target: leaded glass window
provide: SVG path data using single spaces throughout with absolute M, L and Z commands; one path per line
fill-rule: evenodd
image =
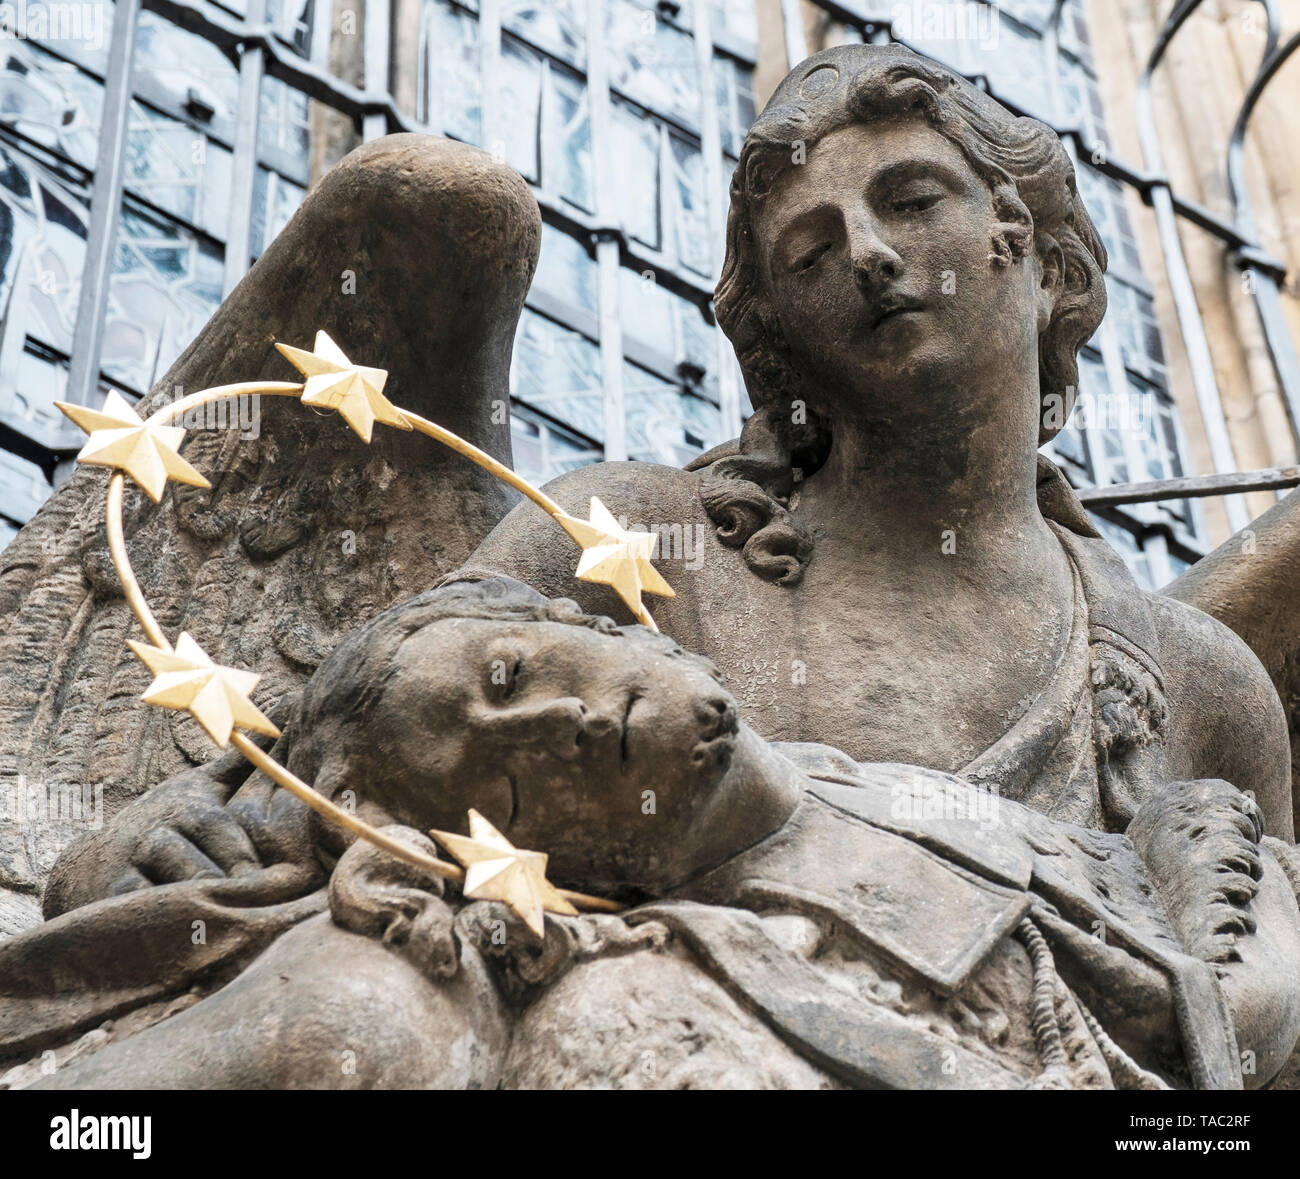
M 129 190 L 156 206 L 223 240 L 229 223 L 232 156 L 228 150 L 185 123 L 170 118 L 139 102 L 132 102 L 129 113 L 125 163 L 125 183 Z
M 511 413 L 511 435 L 515 471 L 536 484 L 544 484 L 566 472 L 602 459 L 602 451 L 522 407 L 516 407 Z
M 71 351 L 90 216 L 85 198 L 59 182 L 48 170 L 19 152 L 0 146 L 0 306 L 5 309 L 0 355 L 14 363 L 28 336 L 66 355 Z M 0 395 L 14 387 L 12 370 L 0 359 Z
M 223 262 L 220 247 L 171 222 L 123 202 L 105 318 L 102 371 L 140 394 L 147 392 L 204 325 L 221 301 Z
M 417 118 L 431 128 L 466 142 L 482 143 L 482 125 L 479 26 L 476 18 L 444 0 L 426 0 L 421 23 L 420 44 L 421 65 L 417 98 Z
M 611 86 L 649 109 L 673 119 L 694 130 L 698 129 L 700 92 L 694 41 L 690 35 L 661 18 L 654 8 L 631 0 L 611 0 L 607 8 L 606 34 Z
M 585 85 L 579 76 L 510 38 L 504 38 L 501 47 L 502 86 L 505 107 L 511 114 L 505 126 L 505 158 L 530 181 L 548 191 L 555 192 L 574 205 L 589 210 L 593 208 L 590 129 Z
M 259 167 L 256 175 L 251 220 L 251 251 L 254 258 L 259 257 L 284 227 L 302 202 L 306 195 L 306 189 L 271 170 Z
M 587 6 L 584 0 L 511 0 L 505 6 L 501 19 L 503 29 L 513 32 L 558 58 L 580 69 L 584 69 L 586 64 L 586 34 Z
M 722 54 L 716 54 L 713 63 L 716 102 L 723 151 L 732 156 L 738 156 L 746 134 L 755 117 L 755 103 L 752 86 L 752 70 Z
M 25 138 L 88 169 L 94 166 L 97 151 L 103 85 L 71 63 L 64 62 L 28 43 L 0 41 L 0 59 L 4 67 L 0 75 L 0 125 L 12 128 Z
M 584 246 L 572 236 L 544 222 L 537 273 L 532 288 L 552 295 L 594 315 L 598 310 L 598 280 L 595 262 Z
M 596 343 L 577 332 L 526 308 L 520 320 L 511 367 L 511 395 L 549 417 L 571 427 L 586 437 L 598 442 L 604 439 L 604 392 L 601 377 L 600 350 Z
M 623 380 L 627 420 L 629 458 L 681 467 L 697 454 L 725 440 L 720 415 L 715 404 L 685 392 L 678 386 L 632 363 L 624 363 Z

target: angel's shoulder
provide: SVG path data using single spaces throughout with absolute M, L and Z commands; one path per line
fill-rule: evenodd
M 1207 613 L 1185 602 L 1157 593 L 1147 595 L 1155 624 L 1166 679 L 1180 685 L 1187 700 L 1205 698 L 1223 703 L 1222 694 L 1230 691 L 1244 705 L 1276 705 L 1277 717 L 1282 718 L 1281 703 L 1266 670 L 1249 646 L 1231 629 Z
M 568 511 L 585 516 L 590 498 L 595 495 L 616 515 L 626 515 L 630 522 L 650 523 L 690 518 L 704 513 L 698 497 L 699 473 L 659 464 L 639 462 L 601 462 L 567 472 L 545 485 L 545 491 Z
M 1155 622 L 1170 711 L 1170 772 L 1181 778 L 1221 778 L 1256 794 L 1272 832 L 1291 831 L 1290 739 L 1284 707 L 1270 676 L 1249 646 L 1232 630 L 1200 609 L 1181 601 L 1156 593 L 1147 595 Z
M 571 470 L 546 484 L 543 491 L 565 511 L 580 518 L 587 518 L 592 497 L 598 498 L 611 513 L 632 529 L 652 530 L 678 524 L 708 522 L 697 492 L 699 474 L 672 467 L 636 462 L 603 462 Z M 470 558 L 468 565 L 514 576 L 548 595 L 574 596 L 593 609 L 610 605 L 600 595 L 592 596 L 573 580 L 575 550 L 571 539 L 535 504 L 526 500 L 516 505 L 493 529 Z

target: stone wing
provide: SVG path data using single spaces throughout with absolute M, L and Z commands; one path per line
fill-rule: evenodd
M 157 507 L 129 488 L 125 515 L 129 552 L 145 594 L 169 638 L 185 629 L 216 661 L 261 673 L 252 700 L 268 713 L 299 688 L 324 656 L 353 625 L 458 567 L 517 497 L 480 469 L 422 435 L 376 426 L 372 444 L 364 444 L 335 413 L 312 410 L 290 398 L 268 397 L 186 434 L 183 456 L 213 482 L 210 490 L 170 483 Z M 541 242 L 539 209 L 521 178 L 481 150 L 429 136 L 396 135 L 364 145 L 333 169 L 147 399 L 150 409 L 179 394 L 236 381 L 302 379 L 274 347 L 275 340 L 307 348 L 324 328 L 355 363 L 387 369 L 390 400 L 448 427 L 509 464 L 508 372 L 516 324 Z M 215 749 L 187 714 L 152 709 L 138 701 L 149 674 L 127 649 L 126 639 L 143 637 L 128 610 L 106 551 L 103 524 L 106 470 L 79 467 L 0 556 L 0 937 L 36 920 L 41 882 L 61 846 L 86 826 L 85 814 L 68 820 L 69 801 L 95 806 L 100 786 L 106 812 L 187 765 L 209 759 Z

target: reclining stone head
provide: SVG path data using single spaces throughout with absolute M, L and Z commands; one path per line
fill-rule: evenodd
M 711 664 L 656 633 L 583 613 L 568 599 L 550 600 L 508 577 L 445 584 L 382 613 L 349 636 L 318 669 L 305 691 L 290 767 L 335 800 L 352 790 L 363 818 L 424 829 L 464 830 L 468 807 L 479 809 L 516 845 L 550 853 L 552 878 L 594 885 L 655 887 L 681 878 L 698 867 L 691 829 L 716 796 L 731 762 L 739 730 L 735 705 Z

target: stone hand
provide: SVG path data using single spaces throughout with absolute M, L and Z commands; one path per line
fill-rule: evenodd
M 459 945 L 453 930 L 454 912 L 443 898 L 443 879 L 399 860 L 372 844 L 358 840 L 342 855 L 331 877 L 329 887 L 330 908 L 335 924 L 352 932 L 376 938 L 402 956 L 429 978 L 450 978 L 458 971 Z M 413 828 L 389 824 L 383 831 L 432 857 L 440 854 L 432 841 Z
M 181 772 L 125 807 L 102 827 L 70 846 L 57 861 L 46 889 L 43 913 L 48 918 L 103 898 L 154 885 L 192 879 L 235 877 L 273 863 L 310 861 L 305 809 L 283 791 L 273 791 L 269 782 L 260 790 L 257 781 L 245 781 L 252 768 L 236 750 L 208 764 Z

